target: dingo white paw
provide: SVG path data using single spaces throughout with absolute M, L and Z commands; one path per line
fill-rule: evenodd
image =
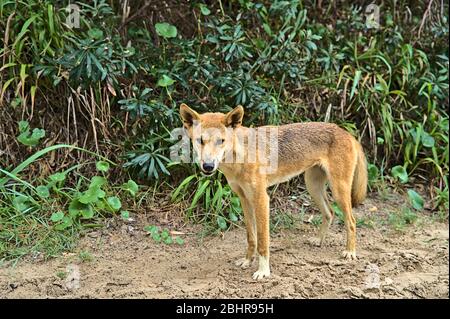
M 356 252 L 354 251 L 348 251 L 346 250 L 342 252 L 342 257 L 347 260 L 355 260 L 357 259 L 356 254 Z
M 260 270 L 256 271 L 253 275 L 253 279 L 255 280 L 259 280 L 270 276 L 270 270 L 268 269 L 264 270 Z
M 259 265 L 258 269 L 253 275 L 253 279 L 258 280 L 265 278 L 270 276 L 270 272 L 269 259 L 268 257 L 260 256 L 259 257 Z

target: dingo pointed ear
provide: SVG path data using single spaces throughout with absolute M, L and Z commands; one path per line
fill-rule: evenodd
M 225 121 L 225 125 L 228 127 L 230 126 L 234 128 L 235 128 L 241 125 L 242 123 L 243 118 L 244 114 L 244 108 L 240 105 L 239 105 L 236 107 L 226 115 Z
M 189 128 L 193 126 L 193 122 L 197 120 L 199 120 L 199 114 L 195 111 L 188 107 L 186 104 L 182 103 L 180 106 L 180 115 L 182 120 L 185 127 L 185 128 Z

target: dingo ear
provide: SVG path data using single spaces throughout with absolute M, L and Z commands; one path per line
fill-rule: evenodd
M 199 120 L 199 114 L 195 111 L 188 107 L 186 104 L 182 103 L 180 106 L 180 115 L 185 127 L 188 128 L 192 127 L 193 123 L 195 120 Z
M 234 128 L 239 126 L 243 123 L 242 122 L 244 114 L 244 108 L 240 105 L 239 105 L 236 107 L 226 115 L 225 121 L 225 125 L 228 127 L 230 126 Z

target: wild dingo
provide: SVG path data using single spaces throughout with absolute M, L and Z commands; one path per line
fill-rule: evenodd
M 365 156 L 361 145 L 351 134 L 334 124 L 318 122 L 298 123 L 279 126 L 266 126 L 254 129 L 241 126 L 244 113 L 243 107 L 239 106 L 228 113 L 208 113 L 200 114 L 181 103 L 180 113 L 184 126 L 197 154 L 200 167 L 204 174 L 211 175 L 218 169 L 223 172 L 232 190 L 239 196 L 244 214 L 248 246 L 245 257 L 237 261 L 236 265 L 246 268 L 251 264 L 257 252 L 259 256 L 259 268 L 253 275 L 254 280 L 270 276 L 269 257 L 269 197 L 266 190 L 269 186 L 283 182 L 304 172 L 307 190 L 322 213 L 322 223 L 315 244 L 322 245 L 334 216 L 326 195 L 326 182 L 329 182 L 333 198 L 344 213 L 347 238 L 346 248 L 342 254 L 345 259 L 356 259 L 355 243 L 356 239 L 356 224 L 352 211 L 352 207 L 362 202 L 366 198 L 367 184 L 367 166 Z M 272 157 L 274 148 L 277 156 Z

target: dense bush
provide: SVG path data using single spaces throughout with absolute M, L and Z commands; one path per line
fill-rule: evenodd
M 298 121 L 323 120 L 337 122 L 360 138 L 368 153 L 372 179 L 380 175 L 406 182 L 410 176 L 417 182 L 425 182 L 438 205 L 448 205 L 448 57 L 448 4 L 413 1 L 381 1 L 379 28 L 368 25 L 365 9 L 369 2 L 339 4 L 335 2 L 319 7 L 315 1 L 252 1 L 248 0 L 210 1 L 113 1 L 97 0 L 77 4 L 80 9 L 80 28 L 70 28 L 66 1 L 33 0 L 26 2 L 0 0 L 0 29 L 3 30 L 0 48 L 0 99 L 1 109 L 0 134 L 1 168 L 12 169 L 29 154 L 24 147 L 15 142 L 17 122 L 27 120 L 48 131 L 47 143 L 64 142 L 90 148 L 114 160 L 121 160 L 125 169 L 142 180 L 167 179 L 170 174 L 175 185 L 185 176 L 169 159 L 169 131 L 180 124 L 177 113 L 179 103 L 184 102 L 200 111 L 226 111 L 241 103 L 246 109 L 245 123 L 249 125 L 276 124 Z M 189 175 L 195 172 L 195 167 L 187 165 Z M 79 159 L 68 157 L 66 166 Z

